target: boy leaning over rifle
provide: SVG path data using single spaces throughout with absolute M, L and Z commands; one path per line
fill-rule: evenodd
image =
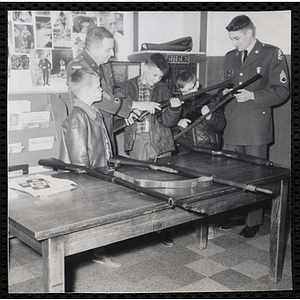
M 101 111 L 93 104 L 102 100 L 102 90 L 98 75 L 94 71 L 86 69 L 77 69 L 70 77 L 68 84 L 69 90 L 75 95 L 74 104 L 69 116 L 65 120 L 62 125 L 62 137 L 61 141 L 59 159 L 66 163 L 95 168 L 106 168 L 108 164 L 108 160 L 112 155 L 111 143 L 108 135 Z M 99 248 L 92 251 L 96 258 L 92 260 L 97 263 L 101 263 L 107 266 L 116 268 L 122 266 L 119 262 L 108 256 L 103 248 Z
M 179 138 L 176 141 L 177 150 L 179 154 L 189 152 L 191 147 L 203 147 L 218 151 L 221 147 L 221 131 L 226 127 L 226 122 L 223 110 L 219 109 L 206 117 L 203 121 L 185 133 Z M 211 108 L 218 104 L 216 97 L 207 93 L 198 95 L 194 100 L 185 102 L 182 106 L 182 117 L 179 121 L 173 131 L 177 131 L 182 128 L 185 129 L 190 123 L 195 121 L 200 117 L 208 113 Z M 195 74 L 190 71 L 183 71 L 176 77 L 176 86 L 183 95 L 198 91 L 199 87 L 199 82 L 197 79 Z M 208 238 L 213 239 L 215 235 L 215 228 L 209 225 Z
M 221 131 L 226 127 L 226 122 L 224 114 L 221 108 L 220 108 L 208 116 L 199 124 L 190 130 L 184 133 L 181 137 L 176 140 L 177 149 L 179 153 L 188 152 L 190 147 L 196 147 L 198 146 L 208 148 L 214 150 L 219 150 L 221 147 Z M 175 130 L 185 129 L 191 122 L 193 122 L 203 115 L 209 112 L 211 108 L 218 104 L 216 97 L 207 93 L 198 95 L 194 100 L 185 102 L 182 106 L 181 118 L 174 129 Z M 199 82 L 197 79 L 195 74 L 190 71 L 184 71 L 179 73 L 176 79 L 176 86 L 182 95 L 198 91 L 199 87 Z

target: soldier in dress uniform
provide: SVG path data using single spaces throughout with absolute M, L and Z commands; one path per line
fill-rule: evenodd
M 141 111 L 149 111 L 154 114 L 156 108 L 160 110 L 160 104 L 153 102 L 135 102 L 130 99 L 125 97 L 120 93 L 115 91 L 115 87 L 111 64 L 107 61 L 114 55 L 114 39 L 111 33 L 103 27 L 90 26 L 88 30 L 85 41 L 85 49 L 75 58 L 70 62 L 67 68 L 67 82 L 69 82 L 70 75 L 74 73 L 76 70 L 84 68 L 86 69 L 90 69 L 97 73 L 101 82 L 101 86 L 103 90 L 103 96 L 102 101 L 97 103 L 96 105 L 103 113 L 104 120 L 113 146 L 114 154 L 116 154 L 116 146 L 113 134 L 114 115 L 127 119 L 133 109 Z M 71 100 L 74 101 L 74 95 L 70 93 Z
M 224 149 L 231 150 L 267 159 L 268 153 L 268 146 L 273 140 L 272 107 L 281 103 L 288 99 L 290 92 L 290 86 L 288 66 L 284 55 L 280 49 L 272 45 L 261 43 L 255 36 L 255 27 L 249 17 L 244 15 L 241 15 L 234 18 L 226 28 L 235 49 L 228 52 L 225 56 L 223 69 L 224 73 L 224 80 L 231 79 L 235 87 L 248 80 L 258 73 L 263 77 L 250 85 L 245 89 L 240 90 L 236 97 L 225 106 L 225 114 L 227 125 L 224 131 Z M 246 219 L 246 226 L 240 234 L 245 237 L 252 237 L 258 232 L 259 226 L 262 222 L 263 216 L 262 205 L 258 205 L 258 209 L 251 210 Z M 225 229 L 231 227 L 223 224 Z

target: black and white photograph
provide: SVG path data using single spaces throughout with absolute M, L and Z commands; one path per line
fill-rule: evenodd
M 51 17 L 47 16 L 37 16 L 35 17 L 36 37 L 36 48 L 52 48 L 53 44 L 52 26 L 51 21 Z
M 54 13 L 52 17 L 53 19 L 53 42 L 54 48 L 71 48 L 71 15 L 70 13 L 66 13 L 63 11 L 59 11 L 61 12 Z
M 33 31 L 33 26 L 31 25 L 26 25 L 14 24 L 14 36 L 15 48 L 15 52 L 20 53 L 26 52 L 27 53 L 32 49 L 34 48 L 34 43 L 35 41 Z
M 293 266 L 295 228 L 292 223 L 295 200 L 291 192 L 293 103 L 292 99 L 293 65 L 293 13 L 284 2 L 275 9 L 233 10 L 100 10 L 95 9 L 75 11 L 62 9 L 42 11 L 38 6 L 36 11 L 8 11 L 8 105 L 11 118 L 8 125 L 8 295 L 30 294 L 59 295 L 76 294 L 99 297 L 177 297 L 193 298 L 241 295 L 292 295 L 295 284 Z M 42 182 L 47 188 L 31 187 L 23 182 Z
M 84 15 L 73 14 L 73 32 L 75 33 L 79 33 L 86 34 L 89 26 L 97 25 L 97 17 L 95 17 L 89 16 L 84 14 Z

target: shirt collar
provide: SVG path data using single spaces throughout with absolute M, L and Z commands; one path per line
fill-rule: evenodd
M 99 110 L 93 105 L 91 105 L 91 106 L 87 104 L 81 100 L 77 98 L 75 98 L 74 105 L 72 105 L 80 108 L 86 112 L 89 117 L 90 118 L 94 120 L 97 118 L 97 113 L 99 113 Z
M 249 56 L 249 54 L 254 47 L 257 41 L 256 38 L 253 43 L 249 43 L 251 44 L 245 49 L 243 49 L 245 50 L 241 52 L 244 52 L 246 49 Z

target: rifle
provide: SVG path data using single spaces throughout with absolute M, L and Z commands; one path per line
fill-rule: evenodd
M 39 159 L 38 164 L 43 166 L 52 168 L 55 170 L 61 169 L 62 170 L 66 170 L 74 172 L 78 174 L 86 174 L 93 177 L 106 181 L 120 185 L 138 192 L 144 193 L 145 194 L 167 202 L 170 207 L 178 206 L 187 209 L 181 205 L 182 201 L 180 201 L 174 198 L 164 194 L 135 184 L 114 176 L 113 173 L 114 169 L 103 168 L 93 168 L 87 167 L 71 164 L 64 163 L 63 161 L 53 158 L 46 159 Z
M 261 74 L 257 74 L 251 78 L 247 81 L 233 89 L 224 95 L 220 98 L 220 102 L 207 113 L 203 115 L 193 123 L 188 126 L 180 132 L 175 135 L 174 136 L 174 140 L 176 140 L 180 137 L 183 136 L 184 138 L 184 133 L 185 133 L 190 130 L 203 121 L 206 117 L 214 112 L 222 106 L 228 102 L 235 98 L 234 94 L 238 93 L 238 90 L 243 89 L 254 82 L 261 78 L 262 76 Z
M 180 146 L 195 152 L 210 154 L 213 156 L 223 156 L 234 159 L 257 165 L 266 166 L 276 166 L 281 167 L 281 166 L 269 160 L 254 156 L 237 152 L 238 151 L 222 150 L 214 150 L 207 148 L 199 146 L 189 146 L 184 144 L 180 144 Z
M 250 184 L 242 183 L 221 178 L 214 175 L 203 173 L 192 169 L 180 167 L 172 165 L 154 162 L 150 162 L 137 160 L 132 159 L 121 156 L 112 157 L 109 161 L 109 163 L 114 165 L 114 168 L 117 168 L 122 165 L 134 166 L 141 167 L 145 167 L 151 169 L 180 175 L 186 177 L 193 178 L 203 176 L 211 177 L 213 181 L 219 183 L 234 187 L 239 188 L 245 191 L 258 192 L 269 194 L 273 194 L 273 192 L 269 190 L 258 187 Z
M 183 95 L 177 95 L 174 97 L 178 98 L 183 104 L 186 101 L 193 100 L 198 96 L 213 90 L 223 88 L 229 87 L 232 83 L 231 80 L 226 80 L 226 81 L 210 86 L 200 90 Z M 118 119 L 114 127 L 114 133 L 118 132 L 119 131 L 127 126 L 125 119 Z M 144 120 L 151 113 L 148 111 L 142 111 L 140 115 L 136 115 L 134 119 L 135 122 L 140 122 Z M 170 99 L 167 99 L 160 102 L 161 106 L 160 104 L 161 109 L 166 108 L 166 107 L 171 105 Z M 202 105 L 208 104 L 207 99 L 203 99 L 203 101 Z

